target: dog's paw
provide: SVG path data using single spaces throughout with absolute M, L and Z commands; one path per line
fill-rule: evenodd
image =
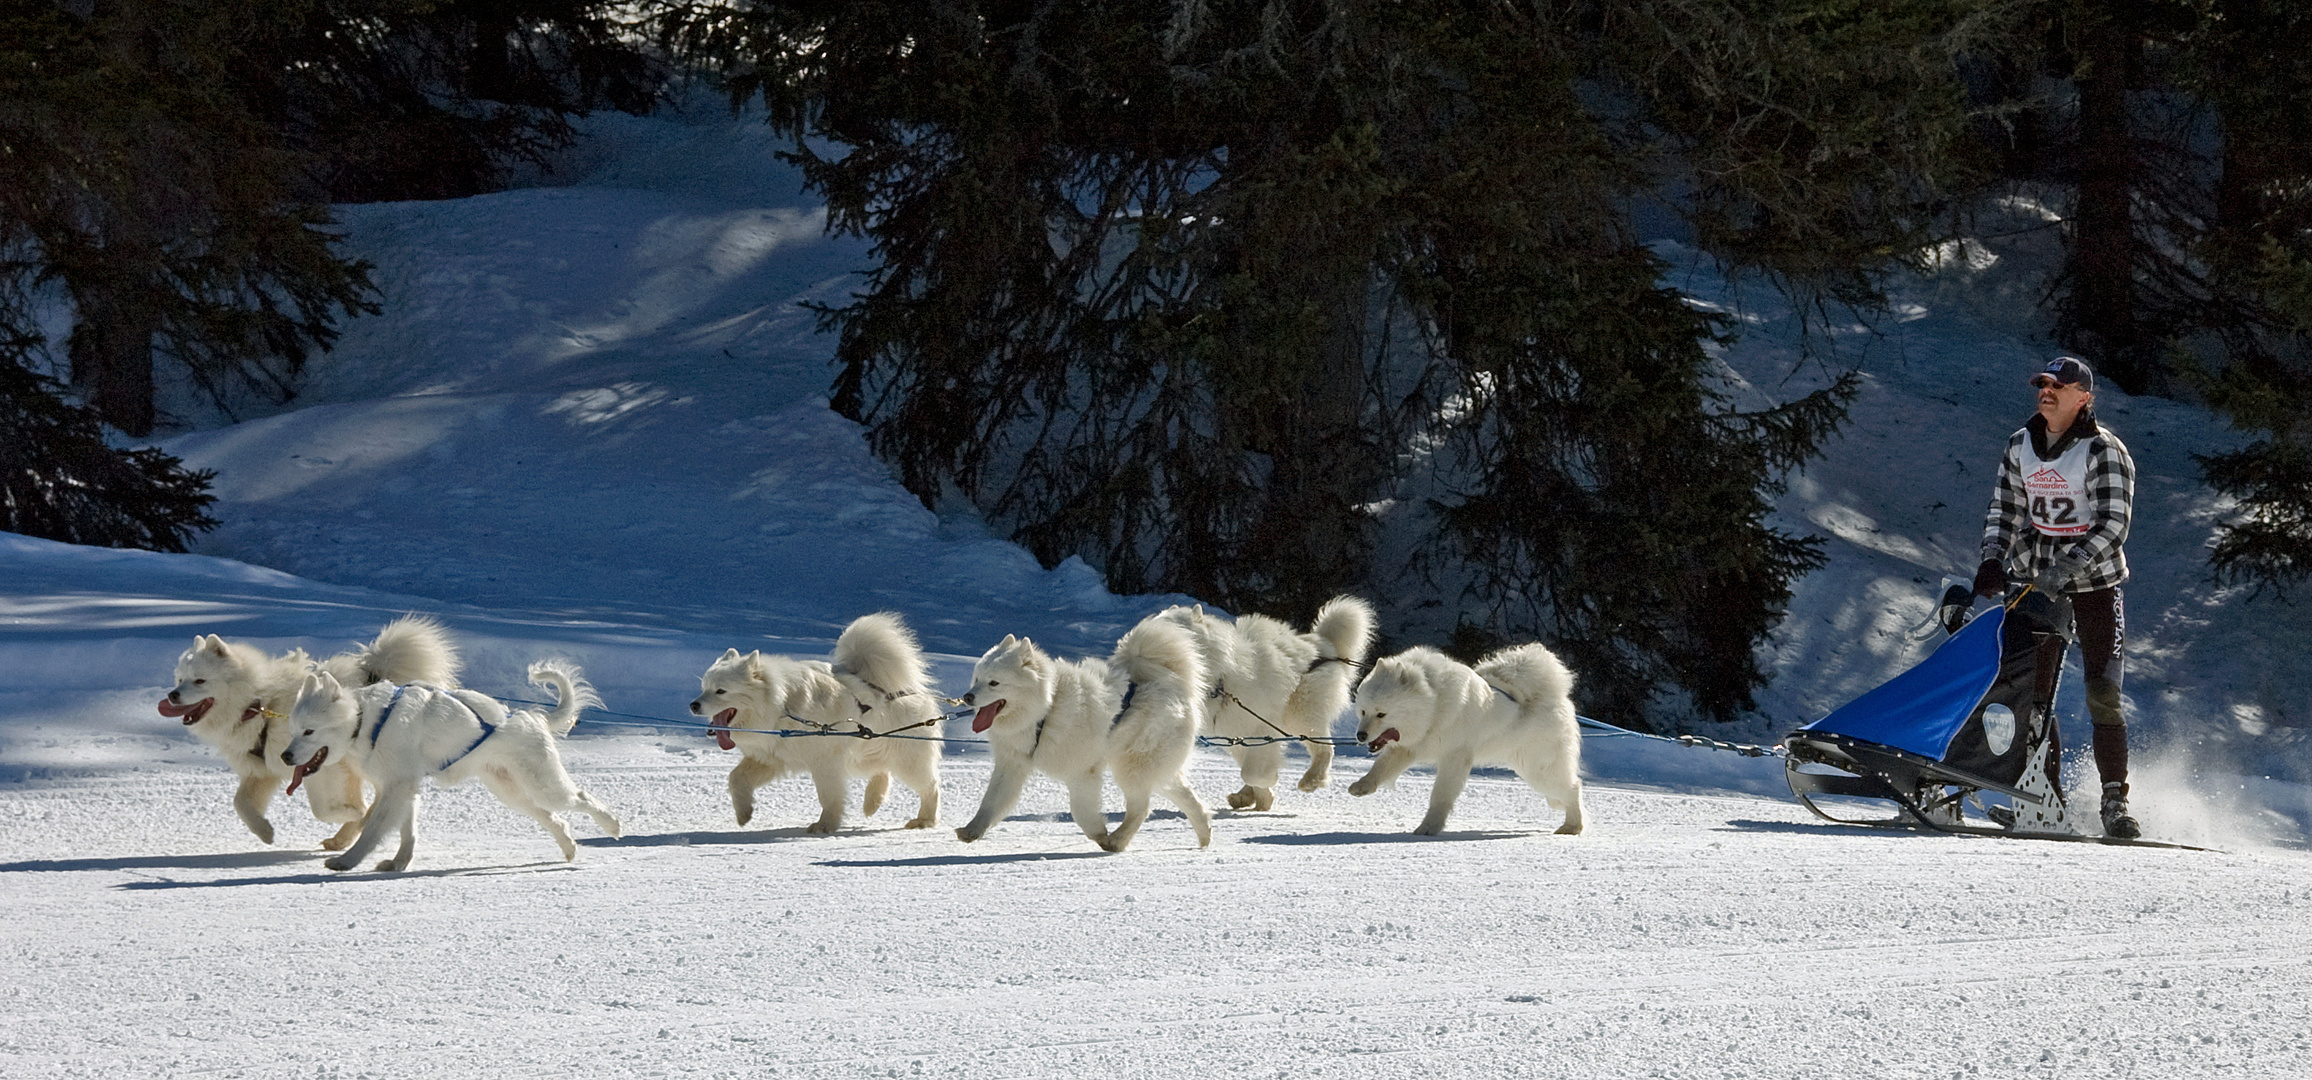
M 1555 833 L 1561 835 L 1579 835 L 1583 830 L 1583 825 L 1569 822 L 1555 829 Z
M 832 834 L 838 831 L 840 826 L 839 820 L 831 821 L 824 818 L 806 827 L 806 834 Z
M 387 859 L 377 863 L 374 869 L 379 872 L 396 873 L 406 868 L 407 863 L 394 859 Z
M 1097 845 L 1103 850 L 1113 853 L 1123 852 L 1127 848 L 1127 843 L 1117 841 L 1113 836 L 1097 840 Z
M 269 821 L 261 819 L 249 825 L 252 833 L 263 843 L 269 845 L 274 844 L 275 830 Z
M 1240 810 L 1253 807 L 1257 800 L 1252 788 L 1248 786 L 1236 792 L 1231 793 L 1226 797 L 1229 808 Z
M 968 827 L 960 827 L 955 830 L 955 834 L 959 841 L 969 844 L 976 841 L 983 834 Z
M 324 862 L 325 868 L 334 871 L 342 872 L 354 869 L 357 864 L 351 861 L 341 858 L 334 858 Z
M 334 836 L 321 841 L 320 846 L 324 851 L 341 851 L 349 846 L 349 841 L 342 840 Z
M 936 819 L 928 817 L 918 817 L 905 823 L 904 828 L 909 829 L 922 829 L 936 826 Z
M 751 805 L 735 807 L 736 824 L 743 826 L 749 823 L 753 815 L 753 809 Z
M 1440 822 L 1433 823 L 1425 821 L 1413 831 L 1415 835 L 1428 836 L 1438 836 L 1444 831 L 1444 824 Z
M 1360 779 L 1349 786 L 1348 790 L 1351 795 L 1360 797 L 1368 795 L 1377 790 L 1378 784 L 1369 776 Z
M 1272 789 L 1254 789 L 1254 798 L 1252 809 L 1256 811 L 1268 811 L 1273 808 L 1274 796 Z
M 1298 790 L 1305 792 L 1315 792 L 1327 786 L 1329 782 L 1329 775 L 1310 775 L 1303 778 L 1297 783 Z

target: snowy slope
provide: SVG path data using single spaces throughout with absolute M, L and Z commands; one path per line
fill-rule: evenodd
M 733 826 L 722 777 L 733 760 L 694 731 L 583 723 L 565 748 L 572 772 L 625 819 L 623 841 L 577 826 L 583 854 L 566 867 L 535 827 L 474 788 L 428 795 L 414 870 L 394 878 L 320 870 L 320 826 L 279 802 L 280 848 L 261 846 L 232 818 L 230 773 L 153 705 L 194 632 L 333 653 L 406 610 L 439 614 L 464 642 L 472 686 L 522 697 L 521 666 L 544 654 L 577 658 L 621 714 L 679 717 L 707 661 L 730 645 L 822 656 L 850 617 L 897 609 L 921 631 L 947 687 L 1003 632 L 1028 632 L 1065 655 L 1104 651 L 1125 626 L 1177 597 L 1112 597 L 1080 562 L 1045 572 L 1016 547 L 921 509 L 824 403 L 827 344 L 795 301 L 840 298 L 865 252 L 829 237 L 758 128 L 712 115 L 601 120 L 547 186 L 460 201 L 347 208 L 349 245 L 378 267 L 387 313 L 355 322 L 296 403 L 223 417 L 180 394 L 170 450 L 219 473 L 221 527 L 188 556 L 110 551 L 0 536 L 0 1076 L 1279 1075 L 1551 1076 L 2300 1075 L 2312 1070 L 2304 919 L 2312 904 L 2302 726 L 2312 720 L 2303 615 L 2206 584 L 2197 557 L 2223 507 L 2196 486 L 2189 456 L 2231 444 L 2205 417 L 2170 403 L 2102 397 L 2144 474 L 2130 608 L 2143 821 L 2154 834 L 2223 848 L 2207 854 L 1879 834 L 1812 823 L 1783 796 L 1778 763 L 1628 737 L 1586 740 L 1593 829 L 1569 839 L 1530 791 L 1498 774 L 1475 779 L 1445 839 L 1414 841 L 1427 776 L 1368 798 L 1287 792 L 1273 814 L 1219 814 L 1213 848 L 1197 852 L 1181 819 L 1161 813 L 1127 855 L 1097 854 L 1066 820 L 1062 790 L 1038 780 L 1017 814 L 979 844 L 895 828 L 894 808 L 833 838 L 806 837 L 808 782 L 774 782 L 753 826 Z M 1771 739 L 1915 661 L 1937 636 L 1915 630 L 1943 574 L 1969 572 L 1994 455 L 2028 405 L 2019 383 L 2039 353 L 1983 302 L 2013 282 L 1925 279 L 1882 335 L 1848 334 L 1868 377 L 1852 428 L 1782 501 L 1785 525 L 1829 537 L 1830 566 L 1808 578 L 1766 657 L 1777 676 L 1740 738 Z M 1680 285 L 1742 313 L 1752 332 L 1725 356 L 1730 384 L 1776 399 L 1809 385 L 1788 312 L 1693 265 Z M 979 800 L 987 763 L 957 724 L 943 782 L 954 822 Z M 1210 803 L 1236 786 L 1225 757 L 1200 751 L 1194 781 Z

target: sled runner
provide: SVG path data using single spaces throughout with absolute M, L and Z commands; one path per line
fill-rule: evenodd
M 1957 628 L 1949 640 L 1923 662 L 1823 718 L 1786 735 L 1786 776 L 1794 796 L 1813 813 L 1835 823 L 1973 834 L 2165 847 L 2183 846 L 2083 833 L 2066 801 L 2060 773 L 2061 744 L 2053 706 L 2070 629 L 2068 603 L 2026 591 Z M 1965 596 L 1946 596 L 1950 624 L 1965 618 Z M 1891 804 L 1892 816 L 1865 817 L 1873 803 Z

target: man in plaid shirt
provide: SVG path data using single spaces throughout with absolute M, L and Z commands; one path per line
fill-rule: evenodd
M 2071 602 L 2084 669 L 2095 759 L 2102 782 L 2101 818 L 2106 835 L 2130 839 L 2141 834 L 2127 808 L 2127 741 L 2122 707 L 2124 608 L 2121 586 L 2129 575 L 2122 547 L 2131 525 L 2134 467 L 2125 443 L 2096 422 L 2093 411 L 2094 374 L 2082 360 L 2065 355 L 2054 360 L 2029 380 L 2037 395 L 2037 412 L 2010 438 L 1988 512 L 1974 591 L 1993 598 L 2002 597 L 2012 576 L 2048 596 L 2065 596 Z

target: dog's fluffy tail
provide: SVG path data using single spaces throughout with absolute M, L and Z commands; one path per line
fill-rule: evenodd
M 603 702 L 594 689 L 583 677 L 581 669 L 575 664 L 565 660 L 551 659 L 533 663 L 528 670 L 529 681 L 536 686 L 556 691 L 556 704 L 551 712 L 544 716 L 547 724 L 556 736 L 566 735 L 572 730 L 583 707 L 602 708 Z
M 1343 595 L 1333 598 L 1321 607 L 1311 625 L 1311 632 L 1331 650 L 1327 658 L 1345 660 L 1353 665 L 1362 663 L 1372 644 L 1377 619 L 1372 605 L 1356 596 Z
M 896 613 L 882 612 L 862 616 L 852 622 L 838 638 L 833 656 L 835 666 L 890 694 L 902 695 L 928 686 L 928 673 L 917 638 Z
M 1136 626 L 1118 642 L 1110 662 L 1144 693 L 1155 690 L 1172 693 L 1189 702 L 1200 701 L 1209 690 L 1209 675 L 1204 666 L 1198 646 L 1187 630 L 1169 621 L 1147 620 Z
M 360 650 L 357 660 L 363 682 L 385 682 L 394 684 L 425 683 L 446 688 L 456 688 L 463 662 L 445 627 L 431 616 L 411 615 L 393 621 L 382 629 L 375 640 Z
M 1522 712 L 1530 716 L 1542 716 L 1569 726 L 1578 725 L 1569 699 L 1575 677 L 1554 654 L 1541 644 L 1535 643 L 1506 648 L 1492 654 L 1475 666 L 1476 672 L 1489 683 L 1507 692 L 1515 698 Z

